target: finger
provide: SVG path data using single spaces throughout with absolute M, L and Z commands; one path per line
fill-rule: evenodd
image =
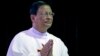
M 44 45 L 46 46 L 47 45 L 48 46 L 53 45 L 53 40 L 51 39 Z
M 42 49 L 42 50 L 46 50 L 44 51 L 47 52 L 53 47 L 53 45 L 49 45 L 49 42 L 47 46 L 46 44 Z
M 42 43 L 43 47 L 42 50 L 45 50 L 47 52 L 52 48 L 53 44 L 53 40 L 49 40 L 44 46 Z
M 48 56 L 52 56 L 52 48 L 51 48 L 48 53 Z

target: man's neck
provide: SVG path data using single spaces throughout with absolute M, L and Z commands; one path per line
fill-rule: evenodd
M 44 33 L 48 31 L 46 30 L 45 29 L 33 26 L 34 29 L 41 33 Z
M 34 26 L 32 27 L 41 33 L 43 33 L 47 32 L 47 29 L 42 27 L 37 27 L 36 25 L 32 25 Z

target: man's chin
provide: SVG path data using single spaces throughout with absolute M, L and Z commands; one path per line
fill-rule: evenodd
M 51 27 L 51 24 L 46 24 L 45 26 L 47 29 Z

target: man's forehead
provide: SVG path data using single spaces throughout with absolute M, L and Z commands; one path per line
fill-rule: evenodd
M 52 10 L 50 6 L 48 5 L 42 5 L 44 6 L 40 6 L 38 10 L 38 12 L 43 12 L 48 11 L 52 12 Z

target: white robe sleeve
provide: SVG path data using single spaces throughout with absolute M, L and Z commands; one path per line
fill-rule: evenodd
M 23 54 L 21 51 L 19 46 L 20 46 L 18 39 L 18 36 L 14 37 L 14 38 L 11 43 L 8 50 L 7 55 L 8 56 L 22 56 Z
M 62 56 L 70 56 L 68 54 L 68 50 L 66 46 L 64 46 L 66 45 L 62 46 Z
M 68 52 L 68 48 L 67 47 L 64 43 L 63 41 L 59 42 L 61 43 L 60 47 L 61 45 L 61 56 L 69 56 Z
M 28 52 L 27 48 L 24 47 L 22 39 L 20 37 L 22 36 L 18 35 L 16 36 L 15 36 L 10 45 L 6 56 L 39 56 L 41 55 L 37 55 L 35 51 L 29 52 Z M 25 44 L 25 43 L 24 42 L 24 44 Z

